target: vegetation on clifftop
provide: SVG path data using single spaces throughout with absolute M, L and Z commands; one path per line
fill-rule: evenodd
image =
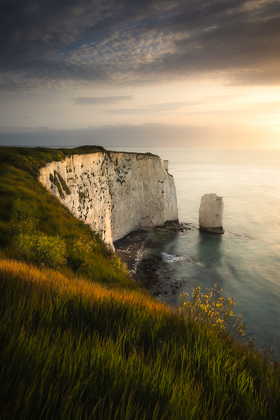
M 210 321 L 212 312 L 207 309 L 212 302 L 196 288 L 197 299 L 191 307 L 183 297 L 180 311 L 176 312 L 158 302 L 135 284 L 120 261 L 88 226 L 73 217 L 68 210 L 39 183 L 36 177 L 38 169 L 47 162 L 62 159 L 66 154 L 99 151 L 88 147 L 71 150 L 0 148 L 0 324 L 0 419 L 129 419 L 133 420 L 156 419 L 214 419 L 280 419 L 280 371 L 278 362 L 270 363 L 268 358 L 233 340 L 224 329 L 215 327 Z M 222 301 L 220 295 L 215 306 L 215 323 L 223 325 L 217 314 Z M 231 300 L 224 312 L 231 317 Z

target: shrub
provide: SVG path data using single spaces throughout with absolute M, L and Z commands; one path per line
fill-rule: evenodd
M 211 326 L 220 331 L 226 331 L 231 334 L 236 338 L 239 338 L 244 335 L 245 323 L 242 323 L 242 315 L 234 316 L 232 309 L 235 304 L 232 298 L 225 299 L 225 298 L 221 296 L 222 288 L 217 292 L 217 296 L 215 296 L 217 285 L 216 283 L 212 288 L 206 288 L 206 293 L 204 294 L 200 292 L 201 289 L 199 285 L 196 285 L 192 292 L 192 296 L 190 300 L 188 300 L 188 293 L 183 293 L 180 297 L 180 305 L 177 309 L 181 312 L 183 316 L 188 316 L 195 320 Z
M 126 271 L 124 272 L 128 273 L 127 267 L 125 263 L 121 261 L 120 257 L 116 254 L 112 254 L 110 258 L 114 267 L 116 271 Z
M 10 223 L 11 232 L 14 236 L 13 241 L 15 253 L 18 257 L 27 261 L 52 267 L 58 267 L 66 264 L 67 260 L 66 242 L 58 236 L 51 236 L 38 231 L 38 220 L 36 219 L 32 208 L 21 206 L 20 200 L 14 207 Z
M 94 252 L 94 248 L 96 244 L 95 240 L 88 241 L 80 237 L 79 239 L 74 242 L 73 247 L 73 258 L 81 262 L 80 263 L 81 265 L 85 265 L 91 253 Z
M 58 267 L 66 264 L 66 260 L 67 254 L 65 241 L 59 237 L 54 237 L 40 233 L 38 234 L 21 233 L 16 240 L 16 251 L 20 257 L 30 262 L 41 264 L 51 267 Z
M 24 208 L 23 210 L 18 210 L 17 208 L 20 204 L 21 206 L 20 200 L 14 207 L 10 221 L 10 225 L 11 231 L 12 234 L 33 233 L 37 228 L 38 224 L 38 220 L 34 217 L 32 209 L 28 208 Z

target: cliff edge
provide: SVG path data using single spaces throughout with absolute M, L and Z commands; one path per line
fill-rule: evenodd
M 39 180 L 51 193 L 58 197 L 63 204 L 78 218 L 91 226 L 93 230 L 99 232 L 104 240 L 112 246 L 114 242 L 130 232 L 139 228 L 162 226 L 168 221 L 178 221 L 178 214 L 175 184 L 173 178 L 163 166 L 159 157 L 150 154 L 125 153 L 104 151 L 95 153 L 67 156 L 63 161 L 48 163 L 39 171 Z

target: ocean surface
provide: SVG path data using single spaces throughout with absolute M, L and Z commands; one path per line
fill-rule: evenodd
M 122 151 L 152 152 L 169 161 L 169 173 L 174 176 L 176 188 L 180 222 L 191 223 L 191 230 L 169 234 L 158 232 L 153 234 L 147 244 L 147 252 L 162 256 L 162 272 L 168 274 L 169 281 L 180 285 L 180 291 L 172 296 L 173 304 L 178 303 L 181 289 L 191 294 L 194 285 L 199 284 L 202 290 L 217 283 L 218 289 L 222 288 L 224 297 L 232 297 L 236 304 L 234 308 L 237 315 L 241 313 L 243 321 L 247 322 L 246 331 L 250 338 L 254 338 L 257 350 L 263 347 L 273 349 L 275 357 L 280 358 L 280 150 L 231 150 L 159 148 L 146 149 L 141 148 L 111 148 L 111 150 Z M 198 215 L 201 197 L 207 193 L 216 193 L 224 198 L 224 216 L 223 225 L 226 234 L 219 235 L 198 231 Z

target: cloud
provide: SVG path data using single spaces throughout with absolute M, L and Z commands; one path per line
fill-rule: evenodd
M 45 131 L 50 130 L 50 127 L 44 126 L 31 127 L 27 126 L 1 126 L 0 129 L 0 133 L 16 133 L 19 135 L 20 135 L 24 132 L 28 132 L 29 133 L 33 132 L 37 133 L 39 131 Z
M 220 127 L 210 126 L 205 126 L 201 127 L 188 125 L 148 124 L 142 125 L 110 125 L 99 127 L 89 127 L 85 129 L 61 130 L 55 130 L 46 128 L 28 129 L 23 130 L 10 127 L 4 129 L 0 129 L 0 145 L 17 146 L 76 147 L 80 145 L 100 145 L 110 149 L 110 147 L 145 147 L 146 151 L 150 151 L 152 147 L 171 147 L 212 148 L 270 148 L 279 143 L 279 130 L 262 130 L 262 127 L 254 128 L 238 126 L 224 126 Z
M 224 109 L 216 109 L 214 110 L 210 109 L 202 111 L 198 110 L 188 111 L 184 111 L 183 114 L 188 115 L 229 115 L 233 116 L 234 115 L 252 115 L 279 114 L 280 110 L 280 102 L 269 102 L 267 103 L 256 103 L 252 104 L 252 103 L 240 105 L 238 108 Z
M 246 95 L 235 94 L 237 95 L 222 95 L 210 97 L 203 97 L 198 100 L 194 101 L 188 101 L 170 102 L 155 104 L 150 104 L 145 106 L 141 106 L 130 108 L 119 108 L 106 110 L 102 111 L 107 114 L 131 115 L 147 114 L 169 112 L 178 111 L 198 105 L 209 105 L 217 104 L 223 102 L 230 102 L 243 97 Z M 217 113 L 224 112 L 224 110 L 220 111 L 190 111 L 186 110 L 181 113 L 188 114 L 200 114 Z M 240 109 L 236 112 L 243 112 Z M 231 110 L 225 112 L 231 113 Z M 267 106 L 270 104 L 266 104 Z
M 276 0 L 200 0 L 194 1 L 174 0 L 124 0 L 120 2 L 116 0 L 72 0 L 68 2 L 58 2 L 54 0 L 5 0 L 1 3 L 0 24 L 0 89 L 9 91 L 53 88 L 60 89 L 79 87 L 117 87 L 166 83 L 181 79 L 188 79 L 207 76 L 224 78 L 227 83 L 236 84 L 280 85 L 280 2 Z
M 197 101 L 184 101 L 180 102 L 172 102 L 156 104 L 151 104 L 144 107 L 137 107 L 125 109 L 114 109 L 102 111 L 105 113 L 110 114 L 120 114 L 118 115 L 124 114 L 122 115 L 128 114 L 132 115 L 143 114 L 150 114 L 155 113 L 170 112 L 180 110 L 187 106 L 191 106 L 196 104 L 199 102 Z
M 132 100 L 134 96 L 108 96 L 106 97 L 87 97 L 73 98 L 74 103 L 77 105 L 100 105 L 115 104 L 120 103 L 123 101 Z

